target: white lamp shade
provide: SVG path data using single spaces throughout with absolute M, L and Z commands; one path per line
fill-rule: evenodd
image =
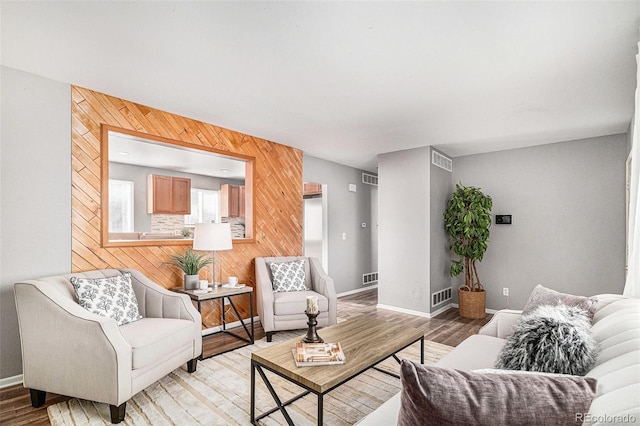
M 228 223 L 199 223 L 195 225 L 193 245 L 194 250 L 210 251 L 225 250 L 232 249 L 232 242 L 230 224 Z

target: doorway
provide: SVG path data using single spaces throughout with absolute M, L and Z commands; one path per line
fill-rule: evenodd
M 313 182 L 305 182 L 303 187 L 304 217 L 303 225 L 304 235 L 304 243 L 303 251 L 305 256 L 318 258 L 320 260 L 324 270 L 328 273 L 328 246 L 327 189 L 327 185 Z

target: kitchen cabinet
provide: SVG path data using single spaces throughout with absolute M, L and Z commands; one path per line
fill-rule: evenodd
M 303 185 L 303 196 L 320 195 L 322 194 L 322 186 L 320 183 L 308 182 L 304 182 Z
M 147 209 L 148 213 L 170 214 L 181 214 L 185 215 L 191 213 L 191 202 L 190 198 L 191 192 L 191 180 L 187 178 L 175 177 L 150 174 L 147 178 Z
M 236 185 L 222 184 L 220 190 L 220 199 L 221 217 L 244 217 L 245 213 L 245 187 Z
M 239 189 L 239 216 L 244 218 L 245 214 L 245 186 L 240 186 Z

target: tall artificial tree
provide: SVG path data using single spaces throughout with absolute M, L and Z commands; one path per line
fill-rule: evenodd
M 452 196 L 444 213 L 445 227 L 446 231 L 451 238 L 451 250 L 461 258 L 453 262 L 450 269 L 451 276 L 458 276 L 461 272 L 465 273 L 464 286 L 460 289 L 470 291 L 482 291 L 483 287 L 477 271 L 476 261 L 481 261 L 487 249 L 489 238 L 489 230 L 491 223 L 492 198 L 486 195 L 479 189 L 471 186 L 467 187 L 457 184 Z

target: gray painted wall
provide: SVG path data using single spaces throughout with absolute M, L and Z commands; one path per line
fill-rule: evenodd
M 492 225 L 488 250 L 479 266 L 480 277 L 487 291 L 487 309 L 499 309 L 507 307 L 507 300 L 502 295 L 502 287 L 509 287 L 511 297 L 509 303 L 510 308 L 522 308 L 534 286 L 540 284 L 565 292 L 581 295 L 591 295 L 601 293 L 621 293 L 624 285 L 625 247 L 625 164 L 627 153 L 626 134 L 617 135 L 476 155 L 454 158 L 453 182 L 479 187 L 493 198 L 493 214 L 513 214 L 513 225 Z M 453 281 L 455 289 L 463 280 L 457 276 Z
M 0 194 L 0 320 L 0 379 L 22 374 L 20 343 L 12 284 L 20 280 L 71 272 L 71 86 L 2 66 L 0 70 L 1 93 Z
M 362 274 L 372 272 L 370 218 L 371 220 L 371 185 L 362 184 L 361 170 L 306 155 L 303 156 L 303 181 L 327 184 L 327 194 L 328 212 L 328 262 L 329 274 L 334 280 L 337 294 L 362 288 Z M 349 183 L 356 184 L 358 190 L 354 193 L 348 190 Z M 346 233 L 346 240 L 342 240 L 342 233 Z M 360 227 L 363 222 L 367 224 L 366 228 Z
M 449 246 L 449 238 L 445 230 L 443 212 L 447 208 L 447 204 L 454 187 L 452 183 L 452 173 L 434 165 L 429 160 L 430 168 L 430 285 L 430 292 L 431 294 L 451 286 L 451 278 L 449 273 L 451 262 L 451 256 Z M 434 312 L 451 302 L 447 302 L 430 308 L 430 312 Z
M 430 312 L 430 233 L 431 229 L 430 214 L 430 146 L 378 155 L 378 205 L 379 225 L 378 232 L 379 250 L 379 275 L 378 302 L 383 305 L 425 313 Z

